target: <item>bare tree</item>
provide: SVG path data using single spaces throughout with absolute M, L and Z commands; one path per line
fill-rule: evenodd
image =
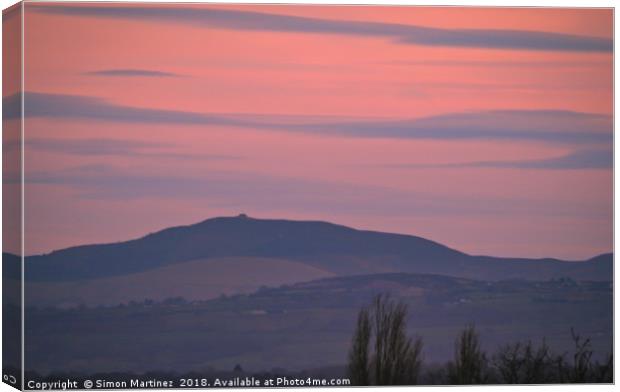
M 535 349 L 531 342 L 528 342 L 524 349 L 524 372 L 523 383 L 544 383 L 547 378 L 546 371 L 547 373 L 547 366 L 550 359 L 549 354 L 549 348 L 544 339 L 543 340 L 541 346 Z
M 369 317 L 369 313 L 366 308 L 362 308 L 358 314 L 357 325 L 351 349 L 349 353 L 349 376 L 353 385 L 369 385 L 370 380 L 369 375 L 369 346 L 371 334 L 371 327 Z
M 359 313 L 356 331 L 354 335 L 352 347 L 349 356 L 349 372 L 352 382 L 358 385 L 407 385 L 417 383 L 422 360 L 422 340 L 418 338 L 414 339 L 406 335 L 407 306 L 403 303 L 394 301 L 388 295 L 377 295 L 373 301 L 372 305 L 369 309 L 363 308 Z M 371 342 L 373 336 L 374 342 L 371 355 Z
M 457 339 L 455 345 L 455 355 L 454 362 L 450 364 L 449 373 L 449 378 L 451 383 L 464 385 L 475 384 L 483 384 L 486 380 L 486 365 L 487 361 L 485 353 L 481 351 L 478 335 L 473 325 L 463 330 Z
M 593 353 L 591 349 L 591 343 L 590 338 L 582 339 L 580 335 L 576 334 L 571 327 L 571 334 L 575 347 L 575 352 L 573 356 L 573 369 L 572 382 L 579 383 L 588 382 L 591 369 L 591 360 Z
M 613 348 L 612 351 L 607 355 L 605 360 L 602 364 L 597 361 L 594 367 L 596 370 L 594 373 L 593 377 L 596 382 L 605 383 L 613 383 Z
M 518 342 L 514 344 L 505 346 L 501 348 L 494 358 L 494 362 L 497 369 L 504 382 L 512 384 L 525 384 L 542 383 L 547 382 L 551 376 L 550 372 L 554 364 L 554 359 L 551 354 L 544 338 L 540 347 L 535 348 L 531 341 L 525 344 Z
M 522 370 L 524 363 L 521 353 L 522 349 L 522 343 L 518 342 L 514 344 L 508 344 L 500 348 L 494 358 L 494 363 L 502 379 L 505 383 L 512 384 L 520 383 Z

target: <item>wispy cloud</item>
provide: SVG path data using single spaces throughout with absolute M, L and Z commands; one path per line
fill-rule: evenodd
M 412 67 L 463 67 L 482 68 L 486 67 L 493 68 L 515 68 L 519 69 L 528 68 L 546 68 L 555 70 L 559 68 L 585 68 L 608 67 L 610 70 L 613 65 L 613 58 L 601 60 L 585 60 L 581 61 L 571 60 L 540 61 L 508 60 L 497 61 L 483 60 L 463 60 L 459 59 L 441 60 L 406 60 L 386 62 L 379 63 L 379 64 L 386 65 Z
M 484 161 L 465 162 L 436 164 L 404 164 L 382 165 L 386 167 L 408 169 L 439 169 L 478 168 L 496 168 L 519 169 L 563 170 L 579 170 L 598 169 L 611 170 L 613 167 L 613 151 L 610 149 L 585 149 L 583 150 L 578 150 L 562 156 L 543 159 L 527 160 L 506 160 Z
M 48 152 L 55 152 L 73 155 L 102 155 L 106 156 L 111 155 L 124 155 L 142 153 L 145 149 L 162 148 L 168 147 L 164 144 L 151 142 L 131 140 L 109 139 L 70 139 L 72 140 L 60 139 L 41 138 L 33 139 L 26 139 L 25 146 L 27 150 L 32 150 Z
M 343 20 L 333 20 L 268 13 L 210 8 L 169 7 L 151 6 L 83 5 L 35 5 L 31 9 L 51 14 L 91 17 L 140 20 L 187 24 L 209 28 L 217 28 L 241 30 L 343 35 L 365 37 L 383 37 L 402 44 L 481 48 L 592 52 L 612 52 L 613 43 L 612 39 L 535 31 L 488 29 L 444 29 L 392 23 L 366 22 Z
M 33 152 L 44 152 L 83 156 L 120 156 L 163 158 L 168 158 L 186 160 L 234 160 L 243 159 L 240 156 L 202 153 L 204 154 L 188 153 L 180 151 L 178 146 L 167 143 L 148 142 L 135 140 L 107 139 L 100 138 L 86 139 L 62 139 L 40 138 L 28 138 L 24 144 L 26 153 Z M 21 147 L 20 143 L 14 141 L 3 144 L 5 149 L 16 149 Z
M 179 74 L 161 71 L 141 69 L 103 69 L 105 70 L 100 70 L 88 72 L 85 74 L 98 76 L 119 77 L 182 77 Z
M 88 96 L 26 92 L 24 99 L 26 117 L 43 117 L 54 118 L 83 119 L 131 123 L 147 123 L 217 125 L 235 125 L 235 121 L 224 117 L 200 114 L 192 112 L 143 108 L 113 104 L 102 99 Z M 20 106 L 19 100 L 20 96 L 16 94 L 2 99 L 7 118 L 18 118 L 20 114 L 19 110 Z
M 207 171 L 198 176 L 142 173 L 107 165 L 88 165 L 61 170 L 28 172 L 26 178 L 26 186 L 62 186 L 76 191 L 80 198 L 98 200 L 167 199 L 207 202 L 212 207 L 230 208 L 239 211 L 257 211 L 272 210 L 275 206 L 282 210 L 338 214 L 368 214 L 380 216 L 401 216 L 404 210 L 412 216 L 448 216 L 461 215 L 474 216 L 504 214 L 508 212 L 556 216 L 578 216 L 584 213 L 584 206 L 556 200 L 534 200 L 520 197 L 498 198 L 487 198 L 478 196 L 446 195 L 396 189 L 388 187 L 278 176 L 251 172 Z M 606 209 L 594 203 L 588 210 L 590 215 L 605 216 Z M 9 183 L 20 181 L 17 177 L 5 179 Z
M 240 114 L 205 114 L 185 111 L 142 108 L 114 104 L 98 98 L 70 95 L 34 93 L 30 92 L 25 95 L 25 117 L 40 117 L 128 123 L 154 123 L 209 126 L 213 125 L 288 132 L 295 132 L 336 136 L 366 138 L 400 138 L 405 139 L 531 141 L 573 144 L 611 144 L 613 132 L 612 117 L 607 115 L 558 110 L 507 110 L 448 114 L 416 119 L 380 120 L 327 120 L 323 117 L 310 118 L 306 116 L 251 116 Z M 19 118 L 19 95 L 4 98 L 5 117 Z
M 589 143 L 610 143 L 612 138 L 612 120 L 610 116 L 561 110 L 505 110 L 480 112 L 447 114 L 408 120 L 367 121 L 345 122 L 327 122 L 308 124 L 287 124 L 289 130 L 354 137 L 420 139 L 451 140 L 491 140 L 508 141 L 515 140 L 549 142 L 574 144 Z

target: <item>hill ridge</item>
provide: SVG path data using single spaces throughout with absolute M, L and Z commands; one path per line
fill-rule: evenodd
M 483 256 L 473 256 L 419 236 L 357 229 L 324 221 L 302 221 L 282 219 L 258 219 L 242 214 L 234 217 L 213 217 L 194 224 L 166 228 L 135 239 L 111 243 L 82 245 L 58 250 L 45 254 L 26 257 L 26 278 L 35 281 L 68 281 L 127 275 L 182 262 L 219 257 L 263 257 L 283 259 L 300 262 L 326 270 L 336 275 L 346 275 L 364 273 L 397 272 L 427 273 L 487 279 L 520 278 L 534 279 L 564 276 L 584 279 L 593 278 L 606 280 L 611 277 L 613 254 L 602 254 L 582 262 L 569 262 L 551 258 L 535 259 Z M 3 259 L 12 259 L 8 253 Z

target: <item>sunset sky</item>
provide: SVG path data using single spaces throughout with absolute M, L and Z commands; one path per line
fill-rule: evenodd
M 381 7 L 369 6 L 150 5 L 26 3 L 25 12 L 26 255 L 75 245 L 127 240 L 173 225 L 189 224 L 217 216 L 246 213 L 252 217 L 323 220 L 359 228 L 419 235 L 472 254 L 583 259 L 612 250 L 612 27 L 611 9 Z M 15 91 L 4 90 L 5 107 L 11 108 Z

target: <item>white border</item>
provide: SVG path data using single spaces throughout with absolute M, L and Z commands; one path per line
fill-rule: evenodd
M 24 3 L 21 3 L 21 68 L 20 72 L 21 84 L 21 96 L 20 151 L 20 164 L 21 184 L 20 188 L 21 196 L 21 212 L 20 216 L 21 222 L 21 286 L 21 336 L 21 384 L 23 389 L 25 384 L 25 257 L 25 231 L 24 227 L 25 223 L 25 170 L 24 170 L 25 156 L 25 70 L 24 66 L 25 62 L 25 10 Z

